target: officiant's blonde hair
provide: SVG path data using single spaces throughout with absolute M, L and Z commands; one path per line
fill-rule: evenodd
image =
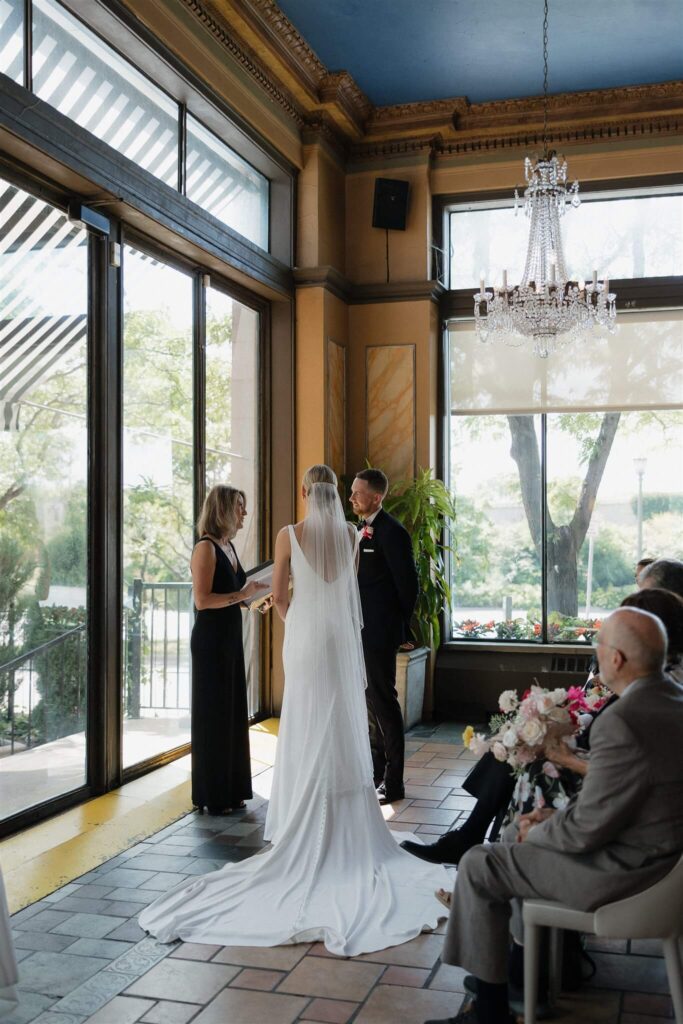
M 237 534 L 237 511 L 240 498 L 246 510 L 246 495 L 242 490 L 226 485 L 216 485 L 207 493 L 197 524 L 197 531 L 199 538 L 207 534 L 220 538 L 225 537 L 232 539 Z
M 308 468 L 305 473 L 302 481 L 302 485 L 307 494 L 309 494 L 312 486 L 316 483 L 323 483 L 332 484 L 336 487 L 338 482 L 336 475 L 330 467 L 324 464 L 317 464 Z

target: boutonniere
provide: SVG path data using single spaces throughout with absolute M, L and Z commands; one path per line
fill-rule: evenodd
M 374 528 L 369 525 L 364 525 L 362 529 L 361 534 L 362 539 L 372 539 L 374 532 Z

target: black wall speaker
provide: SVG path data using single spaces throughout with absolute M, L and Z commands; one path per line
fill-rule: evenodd
M 375 183 L 372 226 L 378 228 L 397 230 L 405 230 L 408 203 L 409 181 L 381 178 L 376 178 Z

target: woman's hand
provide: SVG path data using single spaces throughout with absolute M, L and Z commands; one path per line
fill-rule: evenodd
M 517 820 L 518 832 L 516 842 L 520 843 L 526 841 L 530 830 L 535 825 L 540 823 L 548 818 L 554 813 L 554 809 L 550 808 L 540 808 L 534 810 L 529 813 L 520 815 Z
M 262 596 L 269 591 L 270 588 L 268 584 L 260 582 L 250 581 L 244 586 L 240 592 L 241 597 L 243 601 L 248 602 L 257 597 Z
M 272 594 L 271 594 L 260 604 L 256 610 L 261 614 L 264 614 L 270 610 L 273 606 L 274 602 L 274 598 Z
M 545 758 L 555 765 L 569 769 L 583 776 L 587 773 L 588 763 L 576 755 L 561 738 L 553 737 L 546 742 L 544 749 Z

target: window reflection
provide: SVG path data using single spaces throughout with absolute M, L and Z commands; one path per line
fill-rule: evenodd
M 86 782 L 87 640 L 87 237 L 57 209 L 10 184 L 0 181 L 0 518 L 0 815 L 7 816 L 81 786 Z
M 255 311 L 213 288 L 206 292 L 206 490 L 218 483 L 227 483 L 244 491 L 247 496 L 248 513 L 244 528 L 238 534 L 234 542 L 246 570 L 258 563 L 260 552 L 261 508 L 258 467 L 258 379 L 259 315 Z M 260 650 L 260 634 L 261 618 L 255 613 L 245 612 L 243 626 L 250 716 L 259 711 Z
M 178 182 L 178 105 L 54 0 L 33 0 L 33 89 L 38 96 L 118 151 L 174 188 Z
M 124 248 L 123 477 L 124 671 L 123 704 L 124 719 L 123 762 L 125 767 L 190 741 L 190 662 L 189 641 L 192 622 L 189 562 L 193 544 L 192 319 L 192 278 L 128 246 Z

